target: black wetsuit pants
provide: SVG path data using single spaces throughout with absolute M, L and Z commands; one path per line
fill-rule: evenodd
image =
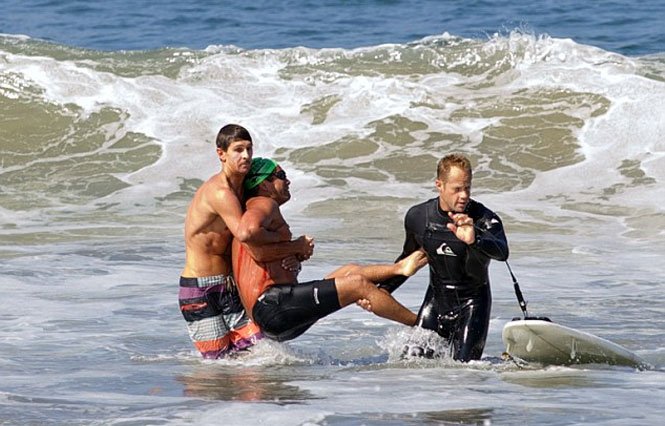
M 453 290 L 449 289 L 437 292 L 436 298 L 432 286 L 428 287 L 427 293 L 418 315 L 417 325 L 437 332 L 441 336 L 445 338 L 450 344 L 452 357 L 456 360 L 465 362 L 480 359 L 483 352 L 489 326 L 491 306 L 491 292 L 488 284 L 474 289 Z

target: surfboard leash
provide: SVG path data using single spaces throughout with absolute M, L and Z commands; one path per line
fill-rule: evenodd
M 509 264 L 506 259 L 505 263 L 512 278 L 515 292 L 520 307 L 523 313 L 523 320 L 540 320 L 549 322 L 553 322 L 550 318 L 546 317 L 533 317 L 528 315 L 527 307 L 527 303 L 523 296 L 517 280 Z M 514 318 L 513 320 L 520 319 L 518 318 Z
M 529 316 L 527 308 L 527 303 L 522 294 L 518 281 L 509 264 L 507 260 L 505 260 L 505 263 L 512 279 L 515 293 L 521 310 L 523 314 L 523 320 L 532 319 L 542 320 L 550 322 L 552 321 L 549 318 L 545 317 L 533 317 Z M 486 235 L 495 240 L 498 238 L 490 232 L 486 230 L 481 228 L 476 224 L 474 224 L 474 228 L 476 232 L 480 232 L 481 234 Z M 514 318 L 515 320 L 520 318 Z
M 527 303 L 523 296 L 517 280 L 507 260 L 506 259 L 505 263 L 512 279 L 515 293 L 521 310 L 522 310 L 523 316 L 525 320 L 529 317 L 527 309 Z

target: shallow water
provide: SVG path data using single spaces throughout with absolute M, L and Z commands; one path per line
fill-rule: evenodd
M 10 1 L 0 23 L 0 32 L 32 36 L 0 36 L 0 274 L 4 296 L 0 311 L 0 420 L 7 424 L 312 424 L 653 424 L 662 418 L 665 385 L 663 233 L 665 67 L 660 26 L 650 25 L 660 5 L 628 8 L 610 2 L 600 11 L 570 9 L 549 3 L 550 13 L 536 15 L 523 5 L 479 2 L 455 8 L 446 22 L 475 23 L 458 32 L 402 2 L 333 3 L 271 15 L 275 9 L 241 10 L 235 17 L 243 26 L 260 29 L 212 40 L 214 25 L 194 25 L 210 7 L 202 1 L 186 11 L 192 19 L 165 19 L 176 9 L 164 6 L 161 18 L 148 5 L 116 14 L 107 11 L 121 2 L 99 4 L 42 2 L 43 15 Z M 253 133 L 257 155 L 275 157 L 290 175 L 294 197 L 283 210 L 295 234 L 311 233 L 317 240 L 316 254 L 302 272 L 302 280 L 317 279 L 344 262 L 391 262 L 401 250 L 404 212 L 413 204 L 434 196 L 433 177 L 437 158 L 452 150 L 470 155 L 475 167 L 473 196 L 502 215 L 511 245 L 511 262 L 532 313 L 606 338 L 638 354 L 653 366 L 645 371 L 597 364 L 572 367 L 524 366 L 502 360 L 501 327 L 520 313 L 506 266 L 494 262 L 491 269 L 494 306 L 484 359 L 465 365 L 446 359 L 399 359 L 404 343 L 417 338 L 440 348 L 437 338 L 415 334 L 352 306 L 323 320 L 300 338 L 285 344 L 262 342 L 250 353 L 236 359 L 204 361 L 193 351 L 177 306 L 177 280 L 183 263 L 182 226 L 186 207 L 197 186 L 219 168 L 212 144 L 218 128 L 229 122 L 240 122 Z M 338 17 L 317 35 L 284 23 L 293 13 L 328 15 L 332 9 Z M 428 281 L 423 270 L 395 293 L 399 300 L 416 311 Z M 384 17 L 376 31 L 343 17 L 365 7 Z M 504 16 L 525 17 L 535 32 L 510 30 L 494 35 Z M 396 24 L 400 16 L 419 15 L 418 30 Z M 94 26 L 101 12 L 109 14 L 109 26 Z M 63 30 L 75 18 L 84 31 Z M 168 21 L 173 39 L 159 34 Z M 276 27 L 293 36 L 274 38 Z M 336 37 L 347 24 L 355 31 Z M 9 15 L 34 19 L 7 21 Z

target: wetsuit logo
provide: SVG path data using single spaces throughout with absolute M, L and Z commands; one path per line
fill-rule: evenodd
M 453 256 L 457 256 L 449 246 L 444 242 L 437 248 L 436 253 L 440 255 Z

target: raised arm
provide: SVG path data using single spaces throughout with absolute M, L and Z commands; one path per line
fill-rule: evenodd
M 497 215 L 489 211 L 474 225 L 476 233 L 476 238 L 475 243 L 470 246 L 473 249 L 478 250 L 492 259 L 500 261 L 504 261 L 508 259 L 509 253 L 509 249 L 507 240 L 501 220 Z

